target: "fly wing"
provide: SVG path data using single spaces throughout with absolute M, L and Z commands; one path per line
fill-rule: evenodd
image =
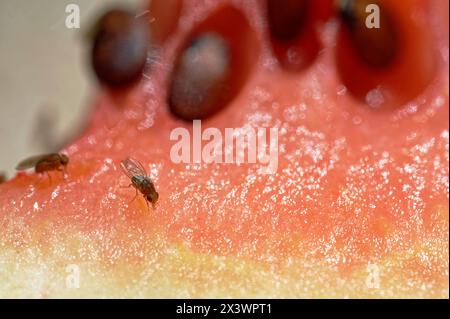
M 41 160 L 47 157 L 49 155 L 47 154 L 40 154 L 42 155 L 38 155 L 30 157 L 29 157 L 20 162 L 16 167 L 16 170 L 25 170 L 33 167 Z
M 135 159 L 129 157 L 119 163 L 121 164 L 120 165 L 125 174 L 131 179 L 134 176 L 147 176 L 146 172 L 144 168 L 140 162 Z

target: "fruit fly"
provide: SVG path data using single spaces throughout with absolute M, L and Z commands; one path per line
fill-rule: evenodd
M 153 183 L 147 174 L 144 168 L 140 162 L 135 159 L 129 157 L 119 163 L 125 174 L 131 179 L 131 183 L 128 187 L 132 186 L 136 189 L 136 194 L 132 201 L 137 197 L 138 191 L 142 194 L 146 201 L 147 206 L 148 208 L 148 202 L 151 202 L 153 207 L 154 208 L 159 196 L 155 188 Z
M 51 154 L 46 154 L 29 157 L 22 161 L 16 166 L 16 170 L 25 170 L 34 167 L 36 173 L 46 173 L 50 179 L 49 171 L 56 170 L 61 171 L 65 171 L 68 164 L 69 160 L 68 156 L 64 154 L 50 153 Z

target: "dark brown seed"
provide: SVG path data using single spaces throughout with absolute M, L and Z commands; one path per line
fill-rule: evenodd
M 4 183 L 7 179 L 6 174 L 2 172 L 0 172 L 0 184 Z
M 267 10 L 269 26 L 270 31 L 273 37 L 281 41 L 290 41 L 296 38 L 304 24 L 308 4 L 306 0 L 267 0 Z
M 143 69 L 146 63 L 150 39 L 148 27 L 141 19 L 137 18 L 131 13 L 123 10 L 114 9 L 109 11 L 101 17 L 96 27 L 94 42 L 92 50 L 92 62 L 93 68 L 100 82 L 112 87 L 123 86 L 127 85 L 137 80 L 141 77 Z
M 344 25 L 348 30 L 355 48 L 362 59 L 370 66 L 379 68 L 387 67 L 394 59 L 397 49 L 398 39 L 393 21 L 387 10 L 383 10 L 383 6 L 379 2 L 372 0 L 338 0 L 339 11 Z M 366 7 L 370 4 L 375 4 L 379 6 L 380 10 L 380 28 L 368 28 L 366 25 L 366 19 L 371 12 L 366 12 Z
M 180 55 L 176 63 L 173 73 L 169 96 L 169 106 L 174 114 L 186 120 L 198 119 L 202 119 L 216 112 L 222 108 L 229 94 L 229 81 L 231 69 L 231 57 L 229 45 L 219 34 L 213 33 L 204 33 L 193 39 Z

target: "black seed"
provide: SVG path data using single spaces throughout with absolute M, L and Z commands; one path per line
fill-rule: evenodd
M 345 26 L 348 30 L 355 48 L 362 59 L 370 66 L 380 68 L 389 66 L 394 59 L 397 51 L 398 39 L 393 21 L 388 11 L 384 9 L 377 1 L 371 0 L 339 0 L 338 3 L 340 15 Z M 380 10 L 380 28 L 368 28 L 366 25 L 366 19 L 370 13 L 366 12 L 366 7 L 370 4 L 375 4 L 379 6 Z
M 112 9 L 102 16 L 97 25 L 92 52 L 92 62 L 93 68 L 100 82 L 112 87 L 123 86 L 130 84 L 140 78 L 146 62 L 150 38 L 148 27 L 144 22 L 136 18 L 132 13 L 117 9 Z
M 267 0 L 267 10 L 269 26 L 270 31 L 273 37 L 281 41 L 290 41 L 296 38 L 304 24 L 308 4 L 306 0 Z
M 171 85 L 169 93 L 169 106 L 174 114 L 186 120 L 197 119 L 201 119 L 213 114 L 223 107 L 228 96 L 229 88 L 228 82 L 230 77 L 231 65 L 230 49 L 228 43 L 219 35 L 215 33 L 203 33 L 192 40 L 179 56 L 173 72 Z

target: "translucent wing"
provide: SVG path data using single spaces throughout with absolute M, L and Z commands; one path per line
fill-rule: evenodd
M 133 158 L 129 157 L 120 162 L 121 167 L 124 172 L 130 179 L 134 176 L 147 176 L 147 174 L 144 168 L 140 162 Z
M 20 162 L 16 167 L 16 170 L 23 170 L 28 169 L 33 167 L 41 160 L 49 156 L 49 154 L 40 154 L 42 155 L 38 155 L 30 157 L 29 157 Z

